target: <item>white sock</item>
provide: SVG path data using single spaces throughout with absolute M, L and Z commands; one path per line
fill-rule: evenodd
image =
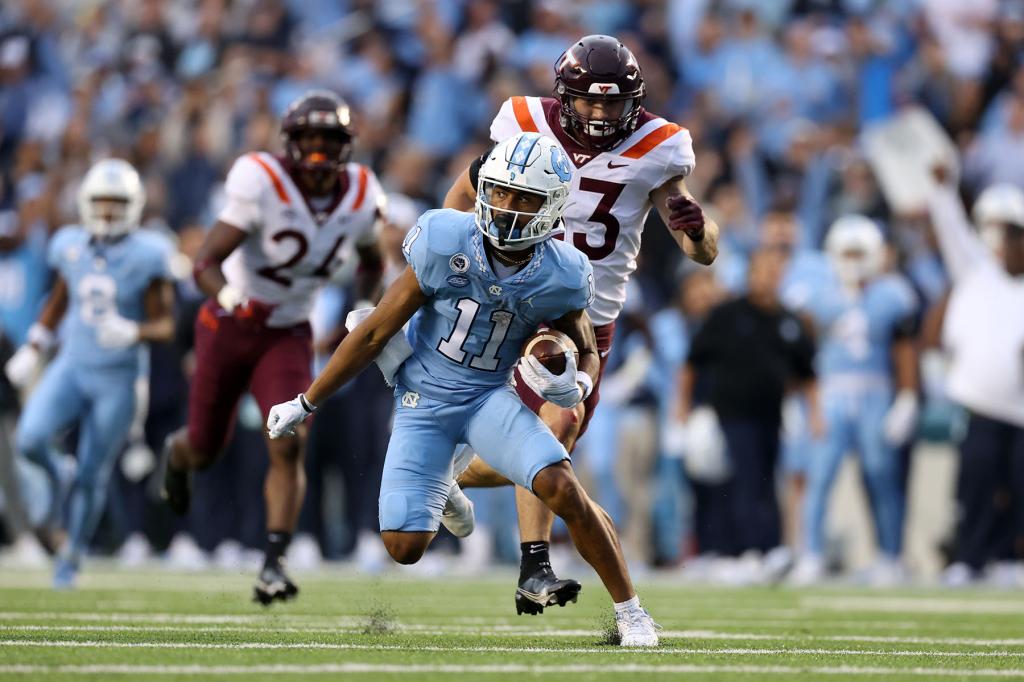
M 639 598 L 636 594 L 634 597 L 624 602 L 618 603 L 614 603 L 614 608 L 616 613 L 621 613 L 640 608 L 640 602 Z

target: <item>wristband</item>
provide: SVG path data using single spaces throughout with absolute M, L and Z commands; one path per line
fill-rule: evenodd
M 589 397 L 593 390 L 593 380 L 587 372 L 577 371 L 576 378 L 576 383 L 580 386 L 582 393 L 581 401 L 585 400 Z
M 308 412 L 306 413 L 313 413 L 318 408 L 314 405 L 313 405 L 308 401 L 303 393 L 300 393 L 297 397 L 302 408 Z
M 35 322 L 29 329 L 27 333 L 27 339 L 29 343 L 44 352 L 51 350 L 55 344 L 56 338 L 53 331 L 41 323 Z

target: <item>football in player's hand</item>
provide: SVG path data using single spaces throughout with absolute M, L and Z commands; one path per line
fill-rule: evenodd
M 562 332 L 552 329 L 543 329 L 530 336 L 523 345 L 522 356 L 531 355 L 537 358 L 546 369 L 556 375 L 560 375 L 565 372 L 566 361 L 565 354 L 567 350 L 573 353 L 578 362 L 579 356 L 578 350 L 572 339 Z

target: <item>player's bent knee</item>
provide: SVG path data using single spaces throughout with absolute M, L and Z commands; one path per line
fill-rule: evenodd
M 381 535 L 383 543 L 390 556 L 399 564 L 408 565 L 417 563 L 422 557 L 430 541 L 424 541 L 421 533 L 407 533 L 395 531 L 382 531 Z
M 574 441 L 578 435 L 582 424 L 585 408 L 581 402 L 572 408 L 562 408 L 549 403 L 542 408 L 542 419 L 559 442 L 564 444 Z
M 586 511 L 588 504 L 587 497 L 575 477 L 564 463 L 542 469 L 534 479 L 533 484 L 534 493 L 556 514 L 566 521 L 570 522 L 582 516 Z
M 292 466 L 300 463 L 302 458 L 303 448 L 303 442 L 299 437 L 295 436 L 272 441 L 269 450 L 271 456 L 272 464 L 281 464 Z

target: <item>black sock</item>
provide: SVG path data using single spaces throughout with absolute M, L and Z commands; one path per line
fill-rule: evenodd
M 549 543 L 545 541 L 532 541 L 534 542 L 521 543 L 521 563 L 520 578 L 521 580 L 534 574 L 544 568 L 550 568 L 549 551 Z
M 278 564 L 286 551 L 291 539 L 291 533 L 284 531 L 268 531 L 265 553 L 265 567 Z

